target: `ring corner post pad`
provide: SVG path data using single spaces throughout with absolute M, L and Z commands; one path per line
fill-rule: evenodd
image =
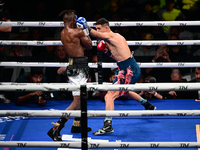
M 81 102 L 81 144 L 82 150 L 88 150 L 88 144 L 87 137 L 88 139 L 87 126 L 87 89 L 86 85 L 82 85 L 80 86 L 81 98 L 80 96 L 81 100 L 80 98 Z

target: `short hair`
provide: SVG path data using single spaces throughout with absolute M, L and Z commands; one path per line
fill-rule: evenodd
M 43 67 L 31 67 L 31 72 L 30 73 L 32 76 L 36 74 L 41 75 L 39 74 L 43 74 Z
M 110 78 L 117 73 L 114 72 L 118 69 L 114 69 L 112 70 L 111 70 L 109 74 L 109 78 Z
M 196 67 L 197 70 L 200 70 L 200 67 Z
M 62 17 L 64 22 L 67 21 L 72 20 L 75 16 L 76 18 L 76 11 L 71 9 L 69 10 L 63 10 L 59 15 L 59 17 Z M 69 20 L 65 20 L 64 17 L 66 15 L 70 16 Z
M 174 36 L 178 39 L 176 40 L 179 40 L 179 36 L 176 34 L 170 34 L 170 39 L 173 35 Z
M 173 0 L 165 0 L 165 3 L 175 3 L 175 1 Z
M 108 20 L 104 18 L 101 18 L 97 20 L 95 24 L 94 22 L 94 25 L 100 25 L 105 26 L 103 25 L 109 26 L 109 24 Z
M 171 71 L 171 75 L 174 77 L 176 77 L 178 74 L 179 78 L 181 75 L 181 71 L 178 69 L 174 69 Z

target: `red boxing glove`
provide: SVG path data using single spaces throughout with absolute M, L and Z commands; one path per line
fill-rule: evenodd
M 102 40 L 97 44 L 97 49 L 111 57 L 112 55 L 108 48 L 107 44 Z

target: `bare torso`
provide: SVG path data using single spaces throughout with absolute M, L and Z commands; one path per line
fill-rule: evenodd
M 111 37 L 107 40 L 105 40 L 107 45 L 108 45 L 109 49 L 110 50 L 112 54 L 112 58 L 117 61 L 122 61 L 128 59 L 130 56 L 131 58 L 131 52 L 126 40 L 124 37 L 117 33 L 113 33 L 112 31 L 105 34 L 109 34 L 109 37 Z
M 61 40 L 63 44 L 64 48 L 66 52 L 69 57 L 83 57 L 84 55 L 84 49 L 81 43 L 80 39 L 79 35 L 78 37 L 79 31 L 81 29 L 74 29 L 66 27 L 66 28 L 63 29 L 61 33 Z
M 98 32 L 95 30 L 91 30 L 90 35 L 104 40 L 108 46 L 110 51 L 112 54 L 112 58 L 117 61 L 122 61 L 128 59 L 132 55 L 129 47 L 125 38 L 119 34 L 117 33 L 115 33 L 110 30 L 111 31 L 100 33 L 102 32 Z

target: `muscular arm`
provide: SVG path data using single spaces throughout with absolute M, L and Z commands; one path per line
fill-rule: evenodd
M 88 50 L 92 49 L 92 41 L 90 37 L 85 35 L 85 34 L 82 29 L 79 29 L 79 34 L 78 35 L 83 46 Z
M 18 97 L 17 104 L 19 105 L 23 103 L 28 100 L 31 96 L 36 95 L 40 96 L 41 94 L 42 96 L 42 92 L 40 91 L 35 91 L 37 92 L 33 92 L 23 96 Z
M 88 50 L 92 49 L 92 41 L 89 36 L 85 36 L 81 38 L 80 37 L 81 42 L 86 49 Z
M 5 26 L 0 26 L 0 32 L 11 32 L 12 28 L 13 27 Z M 10 22 L 10 20 L 6 20 L 6 22 Z
M 90 35 L 99 39 L 108 40 L 109 40 L 110 37 L 108 33 L 103 33 L 95 31 L 97 30 L 91 29 L 90 34 Z

